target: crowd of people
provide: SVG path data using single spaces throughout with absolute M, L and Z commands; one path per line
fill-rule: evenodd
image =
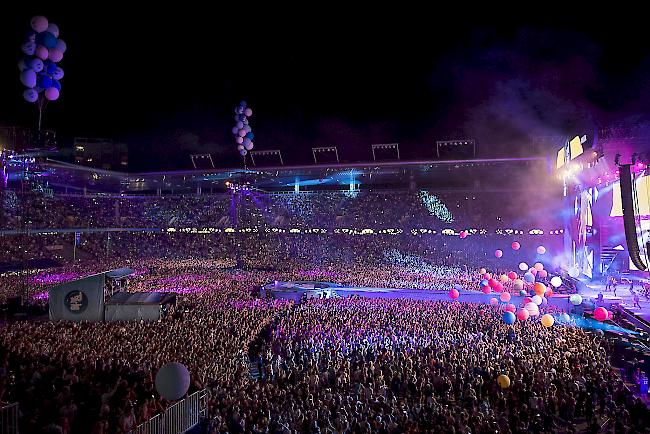
M 177 304 L 160 321 L 89 323 L 37 321 L 0 322 L 0 402 L 19 402 L 22 432 L 74 434 L 125 434 L 171 404 L 159 396 L 153 383 L 157 370 L 167 362 L 184 363 L 192 378 L 189 391 L 208 390 L 209 433 L 399 433 L 403 432 L 502 433 L 641 432 L 650 428 L 648 414 L 611 371 L 608 339 L 565 322 L 544 328 L 537 316 L 508 326 L 502 318 L 503 306 L 396 299 L 339 298 L 294 302 L 259 298 L 259 287 L 273 281 L 325 281 L 347 286 L 433 290 L 484 290 L 485 271 L 501 285 L 498 291 L 532 290 L 533 282 L 524 280 L 518 262 L 545 262 L 535 251 L 539 243 L 534 236 L 472 232 L 467 239 L 439 233 L 450 214 L 458 228 L 476 219 L 465 210 L 483 208 L 499 223 L 495 198 L 441 193 L 425 204 L 419 194 L 330 192 L 292 195 L 113 198 L 109 197 L 31 197 L 28 228 L 153 228 L 159 231 L 102 231 L 81 234 L 77 243 L 73 234 L 4 234 L 0 264 L 49 259 L 59 266 L 32 272 L 8 271 L 0 275 L 0 305 L 26 287 L 31 303 L 45 307 L 49 287 L 87 275 L 122 267 L 134 268 L 127 290 L 177 293 Z M 16 218 L 20 199 L 3 195 L 1 229 L 21 227 Z M 165 230 L 170 227 L 221 228 L 220 232 L 197 233 Z M 390 228 L 402 230 L 388 233 L 346 232 L 340 228 Z M 261 379 L 253 378 L 248 367 L 256 359 Z M 534 278 L 550 288 L 551 272 Z M 521 250 L 505 250 L 516 237 L 522 242 Z M 240 227 L 231 232 L 234 205 Z M 417 228 L 438 227 L 438 233 L 410 230 Z M 502 259 L 494 256 L 495 247 L 508 252 Z M 541 305 L 541 313 L 558 314 L 549 306 Z M 499 376 L 507 376 L 510 385 L 500 384 Z M 552 239 L 545 237 L 548 250 L 553 250 Z

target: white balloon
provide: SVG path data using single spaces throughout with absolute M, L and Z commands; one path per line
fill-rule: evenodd
M 155 384 L 158 393 L 164 398 L 171 401 L 180 399 L 186 394 L 190 384 L 190 375 L 188 370 L 183 364 L 172 362 L 174 363 L 167 363 L 161 367 L 156 375 Z
M 559 276 L 555 276 L 551 279 L 550 284 L 557 288 L 558 287 L 562 285 L 562 280 Z

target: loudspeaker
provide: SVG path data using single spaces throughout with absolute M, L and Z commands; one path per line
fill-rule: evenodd
M 11 297 L 7 298 L 7 302 L 8 312 L 11 316 L 12 315 L 20 311 L 22 304 L 22 299 L 21 295 L 16 297 Z

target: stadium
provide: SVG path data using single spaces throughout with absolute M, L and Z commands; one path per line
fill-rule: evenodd
M 192 167 L 172 168 L 174 161 L 129 167 L 120 147 L 106 140 L 74 138 L 71 155 L 54 133 L 39 126 L 65 90 L 54 87 L 60 39 L 45 17 L 36 16 L 28 22 L 35 49 L 20 65 L 25 103 L 38 105 L 39 127 L 2 127 L 0 133 L 0 434 L 33 433 L 417 433 L 649 433 L 648 373 L 650 369 L 650 177 L 647 128 L 642 118 L 623 125 L 571 129 L 511 156 L 495 155 L 470 137 L 410 143 L 368 143 L 354 147 L 307 145 L 309 158 L 295 161 L 284 148 L 260 145 L 271 121 L 253 132 L 257 114 L 246 101 L 234 101 L 234 128 L 226 127 L 234 160 L 207 147 L 203 153 L 174 154 Z M 33 87 L 23 72 L 34 70 L 42 47 L 54 66 L 47 79 L 39 74 Z

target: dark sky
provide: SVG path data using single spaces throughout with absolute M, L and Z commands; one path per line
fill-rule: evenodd
M 239 161 L 231 133 L 234 106 L 244 98 L 255 111 L 251 120 L 257 149 L 281 149 L 288 163 L 309 162 L 313 145 L 337 144 L 343 160 L 369 160 L 371 143 L 400 142 L 403 158 L 431 158 L 435 139 L 476 138 L 479 156 L 529 155 L 528 136 L 589 133 L 595 125 L 603 126 L 647 110 L 650 93 L 650 41 L 641 17 L 629 10 L 628 16 L 591 18 L 585 11 L 551 10 L 536 12 L 528 8 L 518 16 L 502 11 L 451 10 L 353 11 L 311 3 L 300 10 L 258 10 L 252 3 L 226 9 L 219 6 L 149 11 L 133 10 L 134 6 L 57 6 L 53 2 L 44 7 L 27 7 L 0 16 L 0 125 L 30 125 L 36 124 L 36 108 L 22 100 L 17 64 L 21 56 L 19 48 L 32 15 L 43 14 L 58 25 L 68 48 L 63 60 L 62 97 L 47 108 L 43 126 L 57 130 L 65 145 L 75 136 L 106 137 L 129 143 L 133 169 L 172 168 L 189 164 L 189 153 L 208 152 L 219 155 L 220 167 Z

